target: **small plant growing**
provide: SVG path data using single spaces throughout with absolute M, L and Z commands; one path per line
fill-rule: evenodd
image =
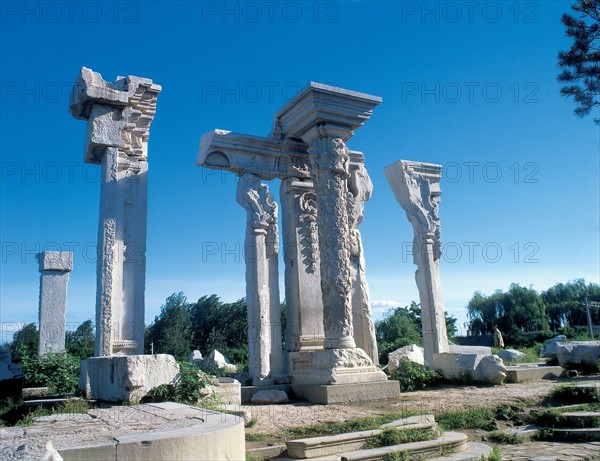
M 519 444 L 523 443 L 525 439 L 523 436 L 516 434 L 509 434 L 504 432 L 498 431 L 492 431 L 488 436 L 488 438 L 491 442 L 501 444 Z
M 245 434 L 245 441 L 248 442 L 253 442 L 262 441 L 266 440 L 267 436 L 267 434 L 257 433 L 253 434 Z
M 441 379 L 441 375 L 437 371 L 431 370 L 428 366 L 409 361 L 403 361 L 400 365 L 391 375 L 391 379 L 400 381 L 400 387 L 402 391 L 410 391 L 422 389 L 437 382 Z
M 435 431 L 428 429 L 402 429 L 390 427 L 383 430 L 382 432 L 368 440 L 365 446 L 367 448 L 374 448 L 397 445 L 407 443 L 431 440 L 437 437 L 437 435 Z
M 487 461 L 501 461 L 502 457 L 502 453 L 500 449 L 496 446 L 494 446 L 491 452 L 487 457 Z M 482 461 L 486 461 L 485 457 L 482 455 L 481 459 Z
M 383 461 L 410 461 L 410 456 L 408 452 L 403 450 L 404 451 L 395 451 L 387 454 L 383 457 Z
M 559 385 L 550 394 L 551 399 L 564 403 L 571 403 L 575 404 L 580 403 L 589 403 L 600 402 L 600 388 L 596 387 L 582 387 L 574 385 Z

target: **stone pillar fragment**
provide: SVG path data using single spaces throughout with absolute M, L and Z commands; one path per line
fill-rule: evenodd
M 247 223 L 245 243 L 246 280 L 246 297 L 248 310 L 249 360 L 249 369 L 254 385 L 272 384 L 273 378 L 282 374 L 282 354 L 278 275 L 278 246 L 277 205 L 268 190 L 268 186 L 264 185 L 260 177 L 247 172 L 239 179 L 236 197 L 239 204 L 245 208 L 247 213 Z
M 39 315 L 39 341 L 38 356 L 42 358 L 47 352 L 59 353 L 65 351 L 66 304 L 67 288 L 73 265 L 73 253 L 65 252 L 45 251 L 37 255 L 41 275 L 40 288 Z
M 350 174 L 348 182 L 348 206 L 350 245 L 350 266 L 352 289 L 352 303 L 354 338 L 357 346 L 365 351 L 375 365 L 379 364 L 378 351 L 374 324 L 371 311 L 370 293 L 366 277 L 366 266 L 361 235 L 357 227 L 362 222 L 365 202 L 371 197 L 373 188 L 371 180 L 363 163 L 353 163 L 350 168 Z
M 88 121 L 85 143 L 85 162 L 100 165 L 102 170 L 98 248 L 95 356 L 144 354 L 144 332 L 147 201 L 147 148 L 150 125 L 155 115 L 156 99 L 162 88 L 150 80 L 133 76 L 119 77 L 112 83 L 104 81 L 100 75 L 84 67 L 71 93 L 70 112 L 76 118 Z
M 448 345 L 439 268 L 441 252 L 441 229 L 438 211 L 441 193 L 439 184 L 441 177 L 441 165 L 406 161 L 401 160 L 385 168 L 385 175 L 399 203 L 405 211 L 414 231 L 413 256 L 417 269 L 415 276 L 421 302 L 422 322 L 425 362 L 433 368 L 433 354 L 448 352 Z

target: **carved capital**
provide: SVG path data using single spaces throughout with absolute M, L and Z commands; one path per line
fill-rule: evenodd
M 278 247 L 277 224 L 277 205 L 269 191 L 268 186 L 264 184 L 259 176 L 250 173 L 246 173 L 240 177 L 236 195 L 236 199 L 239 204 L 246 209 L 247 215 L 247 226 L 260 233 L 264 233 L 270 236 L 269 242 L 273 253 L 277 252 L 274 246 Z M 274 225 L 276 229 L 269 229 Z

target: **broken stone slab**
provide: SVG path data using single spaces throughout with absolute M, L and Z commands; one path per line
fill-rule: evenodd
M 575 341 L 571 342 L 559 343 L 556 346 L 556 353 L 560 366 L 564 368 L 572 367 L 595 368 L 600 357 L 600 341 Z
M 209 355 L 206 359 L 204 359 L 202 364 L 204 368 L 209 369 L 215 369 L 215 368 L 227 371 L 233 372 L 237 372 L 237 367 L 229 362 L 229 360 L 221 353 L 215 349 Z
M 400 367 L 403 362 L 408 361 L 421 364 L 422 366 L 424 363 L 424 358 L 423 349 L 416 345 L 412 344 L 399 348 L 392 352 L 388 353 L 388 370 L 390 374 Z
M 491 347 L 483 346 L 467 346 L 450 344 L 448 347 L 448 352 L 459 354 L 469 354 L 488 355 L 492 355 Z
M 527 355 L 519 351 L 512 349 L 505 349 L 500 351 L 499 351 L 497 355 L 502 359 L 506 361 L 513 361 L 519 358 L 524 357 Z
M 141 355 L 102 357 L 93 357 L 81 362 L 79 389 L 83 391 L 87 399 L 92 399 L 113 402 L 138 402 L 152 389 L 162 384 L 168 384 L 173 382 L 179 373 L 179 366 L 173 356 L 165 354 Z
M 189 362 L 194 363 L 201 363 L 203 359 L 202 353 L 198 350 L 194 350 L 191 355 L 189 361 Z
M 544 357 L 552 359 L 557 359 L 556 348 L 559 343 L 567 342 L 568 340 L 565 335 L 559 335 L 555 337 L 547 340 L 543 342 L 543 349 L 541 355 Z
M 23 375 L 20 365 L 12 363 L 12 355 L 10 349 L 0 346 L 0 381 L 17 378 L 21 378 Z
M 241 405 L 241 385 L 239 381 L 235 379 L 227 377 L 218 377 L 217 380 L 218 380 L 217 384 L 213 386 L 214 392 L 220 399 L 224 404 L 237 405 Z
M 286 403 L 290 401 L 287 394 L 285 391 L 272 389 L 270 390 L 261 390 L 253 394 L 250 402 L 257 404 L 273 404 Z
M 507 370 L 501 359 L 495 355 L 464 354 L 448 353 L 440 353 L 434 354 L 433 361 L 433 369 L 440 371 L 445 379 L 452 380 L 461 379 L 467 374 L 472 380 L 492 384 L 499 384 L 503 383 L 507 375 Z

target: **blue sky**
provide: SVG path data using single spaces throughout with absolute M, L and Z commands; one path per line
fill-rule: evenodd
M 464 323 L 465 307 L 476 289 L 488 294 L 516 282 L 542 291 L 556 283 L 580 277 L 599 283 L 600 133 L 590 118 L 579 120 L 572 115 L 573 102 L 558 95 L 556 53 L 570 46 L 559 17 L 570 8 L 571 1 L 505 2 L 77 2 L 3 2 L 0 27 L 1 121 L 1 239 L 2 245 L 0 322 L 7 331 L 17 322 L 37 321 L 39 278 L 35 253 L 44 249 L 74 251 L 74 266 L 69 287 L 67 319 L 74 326 L 95 315 L 95 249 L 99 202 L 99 168 L 83 163 L 84 122 L 73 119 L 67 111 L 69 90 L 82 65 L 91 68 L 112 81 L 118 74 L 147 77 L 163 86 L 150 136 L 146 308 L 146 321 L 151 321 L 168 295 L 182 290 L 190 300 L 214 293 L 231 302 L 245 295 L 243 248 L 245 213 L 235 200 L 236 178 L 230 174 L 206 171 L 194 165 L 202 133 L 217 128 L 262 136 L 270 132 L 273 113 L 311 80 L 383 97 L 383 102 L 350 141 L 349 148 L 362 151 L 375 188 L 361 224 L 375 317 L 379 318 L 386 309 L 418 299 L 410 248 L 412 229 L 385 180 L 382 168 L 402 158 L 444 164 L 441 211 L 444 252 L 441 268 L 446 309 Z M 272 192 L 278 197 L 279 182 L 272 182 Z

